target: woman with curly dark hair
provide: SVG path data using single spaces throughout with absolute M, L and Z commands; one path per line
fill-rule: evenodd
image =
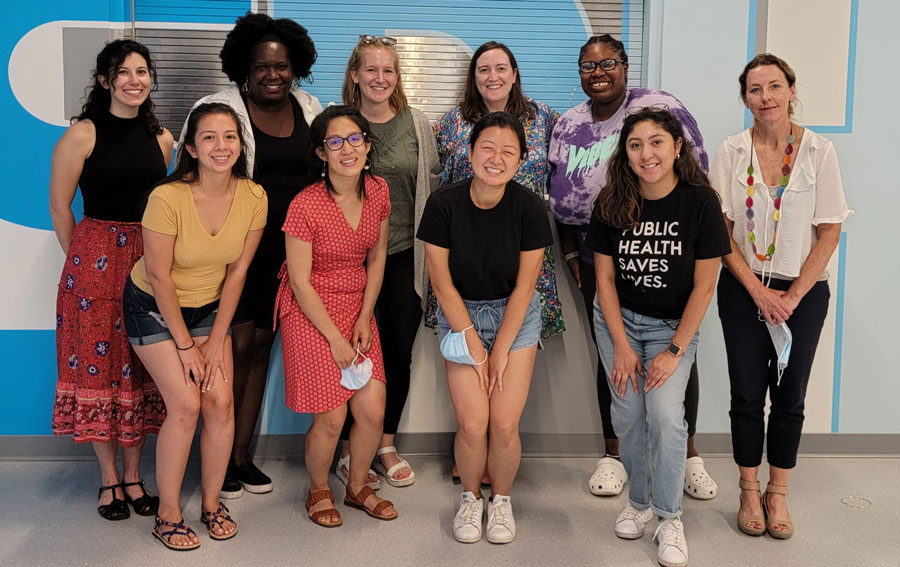
M 616 147 L 607 169 L 607 182 L 596 200 L 587 236 L 587 244 L 594 252 L 597 293 L 594 300 L 594 326 L 598 349 L 612 399 L 612 423 L 621 440 L 621 457 L 630 481 L 628 504 L 615 521 L 615 534 L 622 539 L 640 539 L 648 523 L 657 515 L 658 562 L 667 566 L 687 566 L 688 554 L 681 517 L 688 434 L 684 403 L 687 383 L 696 354 L 699 327 L 713 293 L 720 259 L 731 251 L 717 196 L 693 154 L 680 120 L 668 111 L 648 107 L 625 118 Z
M 165 176 L 172 155 L 173 137 L 155 118 L 149 94 L 156 86 L 156 70 L 147 47 L 133 41 L 121 40 L 108 43 L 97 56 L 92 86 L 82 110 L 54 148 L 50 184 L 50 211 L 56 236 L 67 257 L 60 282 L 57 303 L 57 351 L 59 372 L 51 427 L 56 435 L 72 435 L 75 442 L 91 442 L 100 464 L 101 478 L 98 512 L 109 521 L 129 518 L 128 501 L 138 515 L 153 515 L 157 512 L 158 498 L 147 493 L 140 478 L 139 463 L 145 434 L 158 432 L 166 413 L 162 399 L 130 348 L 122 326 L 122 291 L 126 276 L 143 252 L 140 222 L 142 205 L 150 188 Z M 71 205 L 79 186 L 83 197 L 84 218 L 76 224 Z M 123 447 L 124 473 L 121 477 L 115 463 L 119 444 Z
M 285 258 L 285 242 L 281 230 L 290 202 L 302 187 L 300 181 L 308 176 L 309 161 L 304 158 L 309 137 L 309 123 L 323 110 L 317 98 L 299 88 L 301 80 L 311 78 L 311 68 L 317 57 L 315 46 L 306 29 L 294 21 L 286 18 L 274 19 L 266 15 L 249 12 L 237 19 L 220 52 L 223 71 L 234 84 L 219 92 L 203 98 L 196 103 L 221 102 L 230 105 L 237 112 L 245 137 L 245 153 L 249 173 L 254 181 L 263 186 L 268 196 L 268 219 L 258 251 L 248 272 L 243 294 L 233 321 L 235 436 L 233 450 L 221 496 L 225 498 L 238 498 L 245 490 L 255 493 L 266 493 L 273 489 L 272 480 L 253 464 L 248 450 L 258 417 L 264 393 L 270 352 L 275 336 L 272 330 L 275 295 L 278 287 L 278 271 Z

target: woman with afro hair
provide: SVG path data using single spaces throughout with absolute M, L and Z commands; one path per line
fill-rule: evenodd
M 310 164 L 299 156 L 305 156 L 311 120 L 323 110 L 317 98 L 299 88 L 301 80 L 311 77 L 311 68 L 317 57 L 315 46 L 306 29 L 291 19 L 274 19 L 264 14 L 248 13 L 236 20 L 235 26 L 228 34 L 220 54 L 223 71 L 233 83 L 223 90 L 200 99 L 193 107 L 202 103 L 221 102 L 235 109 L 246 137 L 244 150 L 250 175 L 267 193 L 269 206 L 266 226 L 256 255 L 249 269 L 240 302 L 232 322 L 234 369 L 234 385 L 235 435 L 231 458 L 221 493 L 221 498 L 237 498 L 246 490 L 255 493 L 266 493 L 273 489 L 273 481 L 253 464 L 249 451 L 250 440 L 256 425 L 264 392 L 270 352 L 274 340 L 273 323 L 274 302 L 278 286 L 278 271 L 285 259 L 285 243 L 281 230 L 289 204 L 302 187 L 300 180 L 308 177 Z

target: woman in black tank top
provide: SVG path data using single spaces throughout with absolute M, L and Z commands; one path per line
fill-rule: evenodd
M 245 491 L 264 494 L 274 489 L 273 481 L 253 464 L 249 449 L 265 390 L 270 351 L 274 342 L 273 317 L 279 270 L 285 259 L 285 242 L 281 230 L 290 202 L 304 185 L 303 180 L 308 174 L 305 157 L 310 122 L 322 109 L 317 99 L 299 88 L 300 80 L 310 76 L 310 70 L 317 57 L 314 45 L 305 28 L 290 19 L 274 19 L 264 14 L 249 13 L 237 19 L 221 50 L 222 69 L 234 83 L 220 92 L 204 97 L 195 104 L 218 102 L 230 105 L 238 115 L 245 135 L 245 152 L 248 168 L 253 180 L 263 186 L 268 196 L 267 224 L 252 264 L 249 268 L 239 305 L 232 321 L 234 368 L 235 437 L 228 470 L 220 496 L 224 498 L 238 498 Z
M 75 442 L 92 442 L 100 466 L 101 478 L 98 512 L 109 521 L 129 518 L 129 502 L 138 515 L 155 515 L 159 499 L 146 493 L 138 469 L 145 434 L 158 432 L 166 413 L 161 397 L 130 348 L 122 324 L 122 291 L 125 278 L 143 251 L 140 223 L 143 203 L 150 188 L 166 175 L 172 152 L 174 138 L 155 118 L 149 95 L 156 82 L 155 69 L 147 48 L 133 41 L 121 40 L 108 43 L 98 56 L 93 85 L 80 115 L 57 143 L 53 155 L 50 185 L 50 210 L 56 237 L 67 256 L 60 280 L 57 302 L 57 341 L 58 377 L 51 429 L 58 435 L 72 435 Z M 83 197 L 84 217 L 76 226 L 72 203 L 79 186 Z M 123 447 L 124 475 L 117 470 L 116 459 L 119 444 Z

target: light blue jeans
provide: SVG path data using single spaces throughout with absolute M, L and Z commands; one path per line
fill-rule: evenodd
M 624 397 L 617 395 L 609 381 L 612 400 L 611 410 L 613 426 L 620 440 L 620 455 L 630 479 L 629 501 L 638 511 L 650 507 L 656 515 L 669 519 L 680 517 L 682 510 L 683 483 L 688 434 L 687 425 L 684 415 L 684 402 L 686 387 L 698 344 L 698 332 L 692 339 L 672 375 L 657 389 L 644 393 L 644 377 L 637 375 L 638 395 L 629 383 Z M 645 373 L 654 357 L 663 352 L 673 339 L 680 320 L 665 320 L 647 316 L 622 308 L 622 317 L 629 342 L 640 360 Z M 608 377 L 611 377 L 614 364 L 614 347 L 612 338 L 596 297 L 594 303 L 594 322 L 599 356 Z

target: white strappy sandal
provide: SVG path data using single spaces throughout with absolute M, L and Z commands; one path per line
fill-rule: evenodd
M 384 476 L 386 481 L 392 486 L 397 487 L 409 486 L 415 482 L 415 474 L 408 462 L 398 454 L 395 446 L 387 446 L 377 450 L 375 459 L 373 463 L 373 468 L 380 474 Z M 380 456 L 389 453 L 395 453 L 400 461 L 388 469 L 384 466 L 379 458 Z M 393 475 L 402 468 L 409 468 L 410 472 L 410 476 L 403 479 L 395 479 Z

